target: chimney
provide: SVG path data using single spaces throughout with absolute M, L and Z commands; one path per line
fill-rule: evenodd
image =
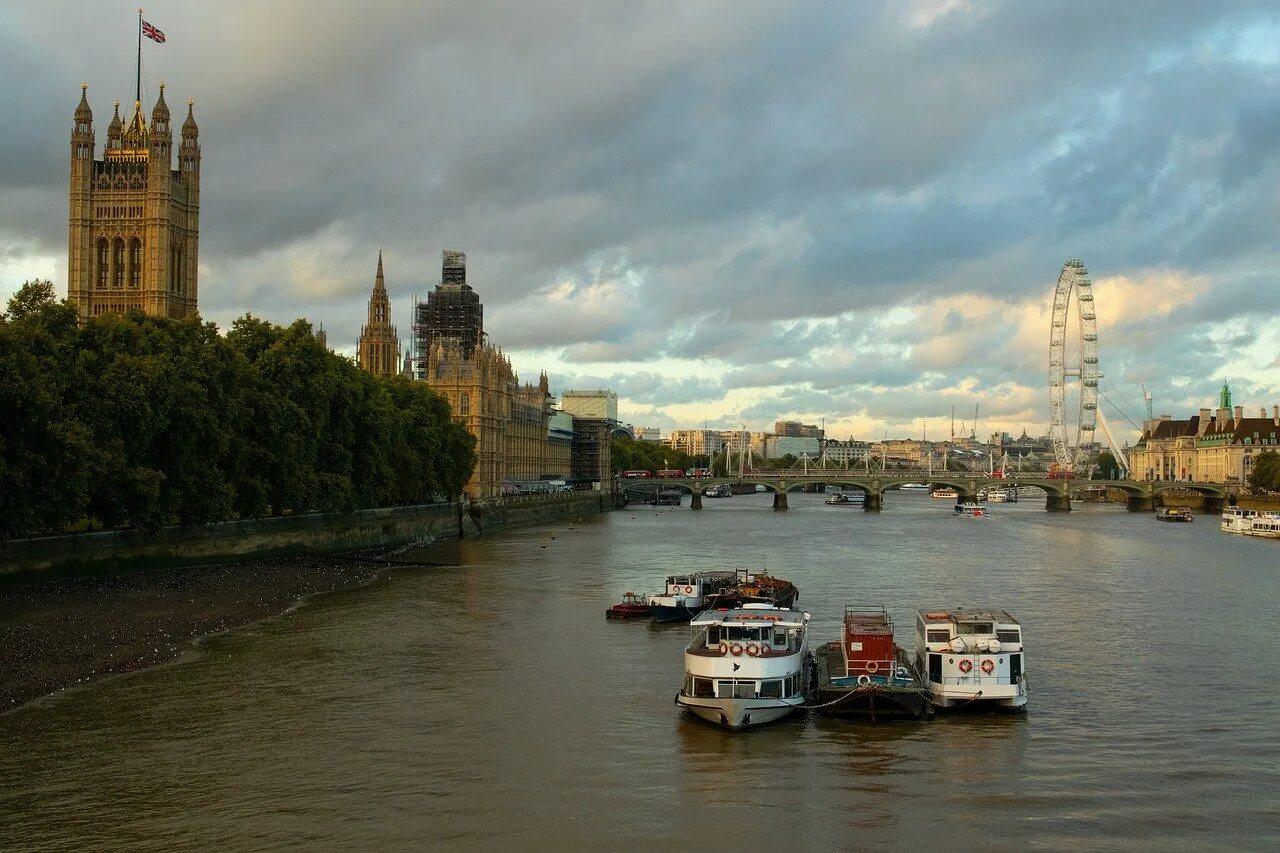
M 1216 431 L 1220 431 L 1226 428 L 1226 424 L 1229 420 L 1231 415 L 1231 411 L 1228 407 L 1222 406 L 1217 409 L 1215 427 Z
M 1234 408 L 1234 427 L 1238 428 L 1243 418 L 1243 405 L 1236 405 Z
M 1280 426 L 1280 405 L 1273 405 L 1273 425 Z
M 1210 417 L 1210 410 L 1206 407 L 1204 407 L 1199 409 L 1199 420 L 1197 428 L 1197 436 L 1202 436 L 1204 435 L 1208 425 Z

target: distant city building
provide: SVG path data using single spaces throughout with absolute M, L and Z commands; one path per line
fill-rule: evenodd
M 823 430 L 816 425 L 806 424 L 796 421 L 776 421 L 774 427 L 774 434 L 779 437 L 791 437 L 814 438 L 820 441 L 825 438 Z
M 361 330 L 357 348 L 357 362 L 361 368 L 377 376 L 393 376 L 401 370 L 398 335 L 395 327 L 391 324 L 390 303 L 384 280 L 383 257 L 379 250 L 375 279 L 368 305 L 367 321 Z
M 483 308 L 479 296 L 467 282 L 465 252 L 445 249 L 442 254 L 442 270 L 441 281 L 427 296 L 427 301 L 414 304 L 414 329 L 418 358 L 422 360 L 438 340 L 448 341 L 453 348 L 460 349 L 468 359 L 475 349 L 483 344 Z
M 82 98 L 75 112 L 71 140 L 69 240 L 67 294 L 81 321 L 100 315 L 138 310 L 155 317 L 182 318 L 197 312 L 198 256 L 201 152 L 190 100 L 177 151 L 178 169 L 173 170 L 173 133 L 163 83 L 148 126 L 139 100 L 127 125 L 121 119 L 118 100 L 107 134 L 102 160 L 96 160 L 92 113 L 87 100 L 87 84 L 82 84 Z
M 822 444 L 821 453 L 825 455 L 828 464 L 846 468 L 865 463 L 870 453 L 870 443 L 863 441 L 851 440 L 847 441 L 827 440 Z
M 1254 457 L 1263 450 L 1280 450 L 1280 405 L 1273 405 L 1271 412 L 1261 409 L 1258 417 L 1244 417 L 1244 406 L 1231 407 L 1230 389 L 1224 385 L 1218 409 L 1201 408 L 1198 415 L 1182 420 L 1174 420 L 1168 415 L 1162 415 L 1145 422 L 1142 436 L 1130 455 L 1133 477 L 1140 480 L 1174 480 L 1221 483 L 1246 482 L 1251 471 Z
M 673 430 L 670 435 L 670 446 L 674 449 L 695 456 L 705 455 L 709 456 L 717 454 L 723 449 L 723 441 L 719 431 L 690 429 L 691 430 Z
M 739 452 L 745 436 L 748 451 L 752 456 L 765 458 L 765 445 L 772 434 L 765 432 L 746 432 L 734 430 L 720 431 L 720 435 L 723 448 L 728 450 L 735 454 Z
M 927 458 L 934 450 L 933 444 L 914 439 L 887 439 L 882 441 L 873 443 L 869 448 L 871 455 L 877 459 L 884 458 L 904 460 L 914 465 L 924 464 Z
M 558 410 L 551 413 L 548 422 L 548 439 L 549 445 L 548 462 L 544 476 L 567 480 L 572 474 L 572 451 L 575 434 L 574 418 L 570 413 Z
M 604 419 L 617 422 L 618 418 L 617 392 L 605 389 L 593 390 L 565 390 L 561 396 L 561 407 L 576 417 L 585 418 Z
M 661 441 L 660 429 L 655 427 L 634 427 L 635 439 L 641 441 L 647 441 L 656 443 Z
M 817 460 L 820 456 L 820 440 L 816 437 L 807 437 L 774 435 L 765 440 L 764 451 L 765 458 L 776 459 L 790 455 L 797 458 L 806 456 L 811 460 Z

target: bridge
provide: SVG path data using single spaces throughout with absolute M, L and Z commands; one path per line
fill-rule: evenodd
M 706 487 L 715 484 L 762 486 L 774 494 L 773 509 L 787 510 L 787 494 L 813 484 L 861 490 L 865 493 L 864 510 L 879 511 L 882 507 L 883 495 L 906 484 L 927 483 L 933 488 L 949 487 L 956 490 L 959 501 L 974 500 L 981 489 L 995 487 L 1037 487 L 1046 493 L 1045 510 L 1053 512 L 1071 512 L 1071 491 L 1089 487 L 1121 488 L 1128 496 L 1128 509 L 1133 512 L 1152 511 L 1161 493 L 1171 490 L 1191 490 L 1204 496 L 1204 512 L 1220 513 L 1228 495 L 1224 484 L 1164 481 L 1054 479 L 1042 474 L 1019 474 L 1002 478 L 968 472 L 943 472 L 920 470 L 870 471 L 817 471 L 783 470 L 724 477 L 617 479 L 617 488 L 624 497 L 628 491 L 652 492 L 656 489 L 677 489 L 692 494 L 691 509 L 702 509 L 702 494 Z

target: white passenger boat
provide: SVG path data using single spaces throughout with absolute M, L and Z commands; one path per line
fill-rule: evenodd
M 1224 509 L 1221 522 L 1221 530 L 1225 532 L 1244 535 L 1280 539 L 1280 511 L 1267 511 L 1248 509 L 1232 506 Z
M 917 672 L 929 691 L 935 707 L 944 709 L 973 704 L 1014 712 L 1024 711 L 1028 700 L 1027 671 L 1024 658 L 1021 628 L 1017 620 L 1005 611 L 958 609 L 918 611 L 916 663 Z
M 994 487 L 987 491 L 987 500 L 992 503 L 1015 502 L 1018 500 L 1018 493 L 1016 488 Z
M 956 489 L 949 487 L 945 487 L 931 491 L 931 497 L 938 499 L 954 499 L 960 497 Z
M 898 488 L 902 491 L 929 491 L 929 485 L 922 483 L 907 483 L 902 485 Z
M 749 602 L 738 609 L 707 611 L 692 621 L 692 638 L 684 653 L 685 678 L 675 703 L 704 719 L 731 729 L 741 729 L 778 720 L 805 703 L 808 613 Z
M 979 504 L 971 502 L 961 502 L 954 505 L 954 514 L 957 516 L 980 517 L 989 517 L 991 512 Z
M 665 592 L 650 597 L 648 602 L 653 620 L 662 623 L 688 621 L 706 607 L 706 597 L 711 594 L 721 592 L 735 584 L 737 575 L 735 571 L 705 571 L 666 577 Z

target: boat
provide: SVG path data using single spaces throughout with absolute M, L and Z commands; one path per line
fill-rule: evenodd
M 662 506 L 677 506 L 681 505 L 683 493 L 680 489 L 662 489 L 647 500 L 647 504 Z
M 817 648 L 813 652 L 815 679 L 815 707 L 823 714 L 843 718 L 867 719 L 873 722 L 888 719 L 922 719 L 932 716 L 933 708 L 928 691 L 911 671 L 906 652 L 895 644 L 892 621 L 884 609 L 874 610 L 845 606 L 842 639 Z
M 987 501 L 993 503 L 1018 502 L 1018 493 L 1016 488 L 994 487 L 988 490 L 986 497 Z
M 630 592 L 626 592 L 623 597 L 623 601 L 613 605 L 607 609 L 605 614 L 607 619 L 633 619 L 650 617 L 650 606 L 645 595 L 640 595 Z
M 986 508 L 974 502 L 957 502 L 954 507 L 954 514 L 957 516 L 982 517 L 990 517 L 990 511 Z
M 661 623 L 688 621 L 707 607 L 706 599 L 709 594 L 730 588 L 736 581 L 737 575 L 734 571 L 705 571 L 695 573 L 667 576 L 664 593 L 648 597 L 649 608 L 654 621 Z
M 837 492 L 830 495 L 825 499 L 824 503 L 828 505 L 854 505 L 861 506 L 865 504 L 865 493 L 860 492 Z
M 805 704 L 808 613 L 762 604 L 746 604 L 740 608 L 709 610 L 692 620 L 692 638 L 684 652 L 685 677 L 675 703 L 707 721 L 736 730 L 777 721 Z
M 724 483 L 709 485 L 703 493 L 703 496 L 709 498 L 727 498 L 733 496 L 733 491 L 730 485 Z
M 899 486 L 899 490 L 904 491 L 929 491 L 929 485 L 922 483 L 906 483 Z
M 734 576 L 733 581 L 718 591 L 710 593 L 705 600 L 707 609 L 729 609 L 738 608 L 748 604 L 764 604 L 781 608 L 793 607 L 799 596 L 798 588 L 789 581 L 769 575 L 764 572 L 750 572 L 746 570 L 738 570 Z
M 1194 517 L 1189 507 L 1164 507 L 1157 510 L 1156 515 L 1157 520 L 1169 522 L 1190 522 L 1194 521 Z
M 959 495 L 956 489 L 949 487 L 946 487 L 934 490 L 930 493 L 932 498 L 941 499 L 955 499 L 959 497 Z
M 1280 511 L 1267 511 L 1248 509 L 1232 506 L 1224 509 L 1221 521 L 1221 530 L 1230 533 L 1280 539 Z
M 1023 655 L 1023 639 L 1019 622 L 1005 611 L 969 609 L 918 610 L 916 644 L 915 673 L 929 692 L 932 703 L 939 709 L 951 709 L 963 706 L 983 707 L 1012 712 L 1024 711 L 1028 701 L 1027 670 Z

